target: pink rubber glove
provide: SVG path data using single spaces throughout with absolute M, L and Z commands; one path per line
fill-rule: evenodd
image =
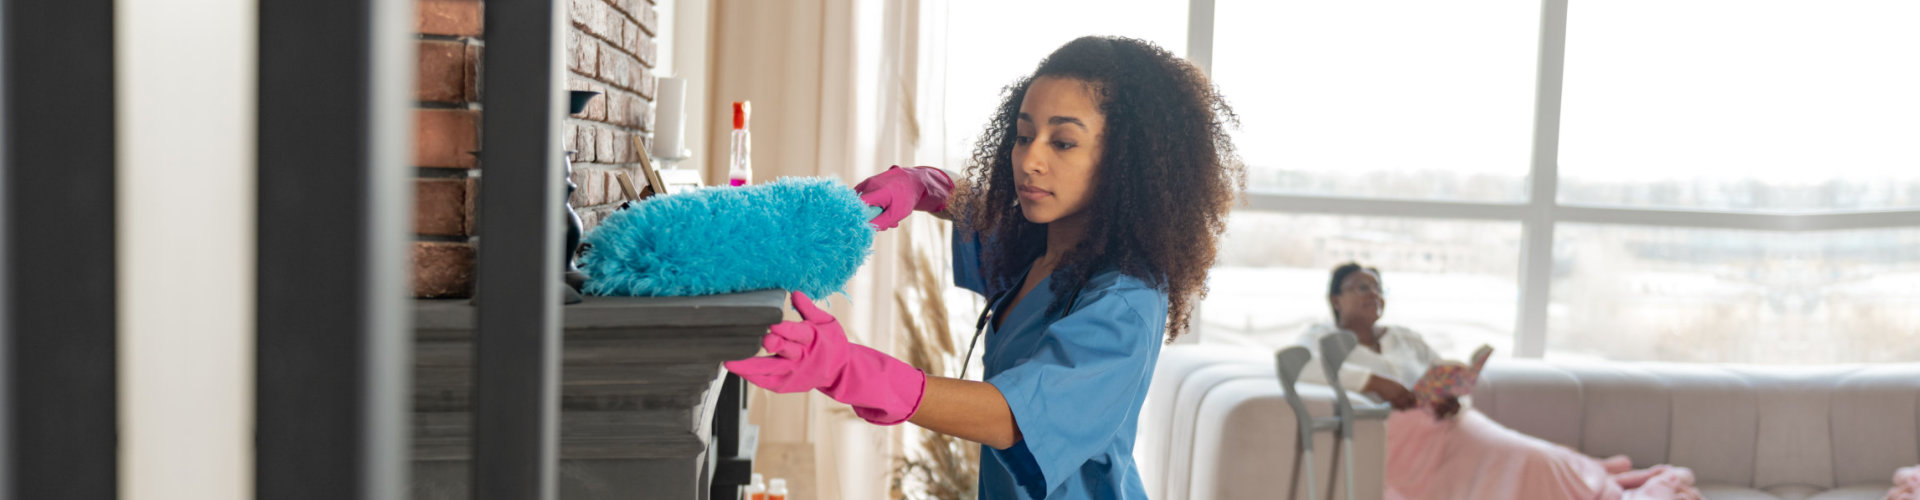
M 902 168 L 896 165 L 888 170 L 865 180 L 855 186 L 863 202 L 883 209 L 882 213 L 870 222 L 876 229 L 883 230 L 894 228 L 914 210 L 936 212 L 944 210 L 953 190 L 953 183 L 946 173 L 937 168 L 927 167 Z
M 909 420 L 919 406 L 924 393 L 926 374 L 895 358 L 865 346 L 849 343 L 837 319 L 816 307 L 804 293 L 796 291 L 791 294 L 792 305 L 804 320 L 775 324 L 763 339 L 763 347 L 774 355 L 725 362 L 725 368 L 754 384 L 778 393 L 802 392 L 816 389 L 837 401 L 853 406 L 856 414 L 874 424 L 893 425 Z

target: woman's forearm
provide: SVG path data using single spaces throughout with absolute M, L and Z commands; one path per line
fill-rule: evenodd
M 1020 441 L 1022 437 L 1006 399 L 996 387 L 989 383 L 929 376 L 920 406 L 909 421 L 926 429 L 979 443 L 998 449 L 1005 449 Z
M 971 183 L 966 177 L 964 172 L 953 172 L 942 169 L 954 186 L 945 208 L 936 212 L 929 212 L 934 216 L 944 220 L 953 220 L 956 207 L 975 194 L 971 192 Z
M 1416 401 L 1412 393 L 1402 385 L 1389 379 L 1382 378 L 1377 375 L 1371 375 L 1362 392 L 1371 393 L 1379 397 L 1395 409 L 1405 409 L 1413 407 Z

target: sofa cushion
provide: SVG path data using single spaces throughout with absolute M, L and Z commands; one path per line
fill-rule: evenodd
M 1569 371 L 1577 371 L 1582 385 L 1585 424 L 1581 439 L 1583 452 L 1596 457 L 1627 455 L 1636 463 L 1643 466 L 1668 462 L 1670 425 L 1648 425 L 1649 421 L 1664 423 L 1671 416 L 1671 404 L 1667 384 L 1648 371 L 1631 364 L 1567 366 Z
M 1493 419 L 1517 431 L 1580 450 L 1584 414 L 1582 386 L 1578 379 L 1566 371 L 1538 362 L 1500 362 L 1487 364 L 1472 394 L 1471 405 Z
M 1916 405 L 1920 403 L 1920 396 L 1914 389 L 1914 380 L 1920 380 L 1920 370 L 1894 365 L 1863 368 L 1840 380 L 1831 398 L 1831 415 L 1835 478 L 1837 484 L 1871 484 L 1889 481 L 1893 470 L 1920 463 L 1920 449 L 1912 445 L 1920 442 L 1920 425 L 1916 425 Z
M 1750 367 L 1737 370 L 1757 386 L 1764 387 L 1765 397 L 1758 399 L 1759 415 L 1757 434 L 1765 437 L 1756 441 L 1754 485 L 1760 487 L 1793 484 L 1830 488 L 1834 486 L 1834 473 L 1830 399 L 1834 386 L 1846 371 L 1821 368 Z
M 1218 423 L 1197 429 L 1193 441 L 1194 454 L 1184 490 L 1170 489 L 1164 499 L 1261 499 L 1288 498 L 1284 490 L 1296 468 L 1294 456 L 1298 433 L 1292 419 L 1273 418 L 1277 415 L 1292 415 L 1277 380 L 1242 378 L 1221 383 L 1213 388 L 1196 409 L 1200 421 Z M 1384 497 L 1385 425 L 1383 420 L 1364 420 L 1355 424 L 1353 450 L 1355 496 L 1359 499 L 1379 499 Z M 1318 432 L 1314 437 L 1315 489 L 1326 498 L 1345 498 L 1344 481 L 1336 481 L 1335 470 L 1345 470 L 1332 432 Z M 1314 415 L 1332 414 L 1332 389 L 1316 384 L 1301 384 L 1298 389 Z M 1305 498 L 1305 487 L 1300 486 L 1300 498 Z
M 1209 399 L 1220 399 L 1215 393 L 1223 385 L 1241 380 L 1248 380 L 1271 386 L 1274 393 L 1280 392 L 1278 378 L 1271 363 L 1263 364 L 1236 363 L 1228 361 L 1195 370 L 1181 383 L 1173 403 L 1179 410 L 1173 415 L 1172 424 L 1174 431 L 1169 437 L 1167 460 L 1162 487 L 1166 492 L 1185 491 L 1194 479 L 1196 456 L 1215 452 L 1210 449 L 1199 449 L 1197 434 L 1217 426 L 1219 415 L 1203 415 L 1204 405 Z
M 1192 406 L 1178 406 L 1173 403 L 1179 398 L 1179 390 L 1185 380 L 1195 372 L 1212 366 L 1229 365 L 1273 366 L 1273 358 L 1271 353 L 1237 347 L 1210 345 L 1176 344 L 1165 348 L 1156 366 L 1147 401 L 1144 405 L 1140 418 L 1140 435 L 1135 450 L 1136 461 L 1140 466 L 1143 481 L 1151 498 L 1162 498 L 1166 496 L 1165 489 L 1172 444 L 1176 434 L 1184 442 L 1190 442 L 1192 427 L 1180 428 L 1174 426 L 1175 415 L 1187 414 L 1186 422 L 1191 422 Z M 1182 471 L 1187 464 L 1181 463 Z
M 1764 489 L 1764 491 L 1782 500 L 1806 500 L 1827 490 L 1822 488 L 1804 485 L 1780 485 Z
M 1141 440 L 1134 452 L 1151 499 L 1172 500 L 1212 498 L 1283 498 L 1293 460 L 1296 438 L 1293 416 L 1274 373 L 1273 353 L 1218 346 L 1175 345 L 1164 348 L 1142 415 Z M 1354 452 L 1356 499 L 1380 500 L 1384 489 L 1385 431 L 1383 420 L 1371 420 L 1356 424 Z M 1327 491 L 1335 453 L 1332 432 L 1319 432 L 1314 443 L 1319 490 Z M 1325 385 L 1301 383 L 1297 388 L 1313 415 L 1331 415 L 1334 391 Z
M 1882 500 L 1892 486 L 1891 483 L 1877 485 L 1859 485 L 1829 490 L 1810 497 L 1807 500 Z
M 1667 365 L 1660 371 L 1668 384 L 1672 404 L 1670 462 L 1691 468 L 1699 482 L 1746 486 L 1753 486 L 1758 415 L 1758 398 L 1754 387 L 1746 380 L 1725 370 L 1703 365 Z
M 1744 487 L 1719 484 L 1701 484 L 1696 486 L 1706 500 L 1782 500 L 1776 496 L 1763 491 Z
M 1775 496 L 1795 497 L 1811 495 L 1839 485 L 1883 484 L 1896 468 L 1920 463 L 1920 363 L 1802 367 L 1644 363 L 1574 364 L 1526 360 L 1505 360 L 1488 366 L 1475 390 L 1473 404 L 1493 419 L 1516 430 L 1569 446 L 1596 457 L 1626 453 L 1638 465 L 1668 463 L 1692 468 L 1700 483 L 1753 489 Z M 1788 484 L 1813 490 L 1785 489 L 1771 490 Z

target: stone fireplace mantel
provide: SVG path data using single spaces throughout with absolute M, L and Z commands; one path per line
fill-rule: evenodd
M 767 327 L 781 320 L 786 294 L 776 289 L 733 294 L 697 297 L 587 297 L 584 303 L 562 306 L 562 345 L 559 490 L 562 499 L 704 499 L 712 475 L 710 450 L 717 444 L 711 431 L 715 410 L 739 412 L 739 402 L 718 402 L 724 377 L 720 362 L 755 355 Z M 417 300 L 414 307 L 415 347 L 413 414 L 414 500 L 469 499 L 470 460 L 473 307 L 467 300 Z M 753 437 L 750 429 L 729 443 L 751 457 Z M 736 414 L 722 422 L 741 422 Z

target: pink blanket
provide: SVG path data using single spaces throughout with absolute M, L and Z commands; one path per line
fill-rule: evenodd
M 1920 464 L 1912 467 L 1905 467 L 1898 470 L 1893 477 L 1894 486 L 1887 494 L 1883 500 L 1920 500 Z
M 1600 461 L 1568 448 L 1508 429 L 1468 407 L 1455 417 L 1437 421 L 1428 409 L 1395 412 L 1387 421 L 1387 500 L 1509 499 L 1544 500 L 1603 500 L 1700 499 L 1690 469 L 1662 465 L 1634 471 L 1624 456 Z

